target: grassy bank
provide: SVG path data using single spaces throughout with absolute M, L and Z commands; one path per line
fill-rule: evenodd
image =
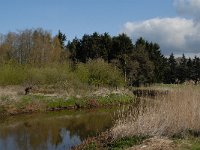
M 77 97 L 73 96 L 65 97 L 60 97 L 52 95 L 36 94 L 22 95 L 17 98 L 17 100 L 13 100 L 11 96 L 7 95 L 1 96 L 0 99 L 1 100 L 0 107 L 0 114 L 3 115 L 7 115 L 11 114 L 11 115 L 23 113 L 37 112 L 40 111 L 50 111 L 66 109 L 72 109 L 91 108 L 106 107 L 111 106 L 130 103 L 134 101 L 134 97 L 130 95 L 126 94 L 113 93 L 105 96 L 95 96 Z
M 117 91 L 119 93 L 117 94 L 115 89 L 121 89 L 125 86 L 124 81 L 122 74 L 120 70 L 116 68 L 113 71 L 113 65 L 108 63 L 101 59 L 91 60 L 84 64 L 81 63 L 73 64 L 65 62 L 66 63 L 54 63 L 46 65 L 37 65 L 23 64 L 23 65 L 13 62 L 8 62 L 0 66 L 0 114 L 14 114 L 30 112 L 41 111 L 82 108 L 98 107 L 122 104 L 129 102 L 133 99 L 131 95 Z M 25 87 L 31 87 L 30 95 L 25 95 Z M 114 90 L 116 92 L 109 92 Z

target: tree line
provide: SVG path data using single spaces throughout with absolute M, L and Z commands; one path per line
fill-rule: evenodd
M 156 83 L 166 83 L 170 84 L 177 83 L 182 83 L 186 81 L 191 80 L 198 84 L 200 77 L 200 60 L 198 57 L 186 59 L 184 55 L 180 58 L 175 58 L 172 53 L 169 58 L 165 57 L 161 52 L 160 47 L 157 43 L 149 42 L 140 37 L 135 43 L 125 34 L 120 34 L 116 36 L 111 36 L 107 33 L 101 34 L 95 32 L 92 34 L 85 34 L 81 39 L 75 38 L 70 41 L 67 40 L 67 36 L 59 30 L 58 35 L 52 36 L 50 32 L 39 28 L 40 29 L 28 29 L 17 32 L 10 32 L 5 35 L 0 35 L 0 64 L 5 64 L 9 62 L 14 62 L 21 65 L 28 64 L 40 67 L 46 65 L 53 63 L 70 63 L 72 69 L 81 69 L 85 63 L 90 69 L 98 66 L 100 69 L 103 64 L 110 71 L 119 70 L 123 76 L 123 79 L 127 86 L 135 86 L 146 85 Z M 100 72 L 96 74 L 95 82 L 99 78 L 98 82 L 103 81 L 97 74 L 101 74 Z M 96 63 L 96 66 L 92 66 L 92 63 Z M 107 73 L 103 68 L 104 72 L 102 75 Z M 112 76 L 112 73 L 108 74 L 106 75 Z M 94 76 L 93 74 L 90 80 Z

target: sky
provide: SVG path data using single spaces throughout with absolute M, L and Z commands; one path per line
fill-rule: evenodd
M 42 28 L 49 31 L 54 35 L 60 30 L 67 35 L 68 40 L 71 40 L 76 37 L 80 38 L 85 34 L 91 34 L 94 32 L 103 33 L 108 32 L 112 37 L 121 33 L 126 33 L 134 41 L 140 37 L 142 37 L 149 41 L 156 42 L 160 45 L 162 53 L 166 55 L 173 53 L 178 56 L 184 53 L 188 56 L 200 55 L 200 0 L 0 0 L 0 33 L 5 34 L 9 32 L 15 32 L 26 29 Z

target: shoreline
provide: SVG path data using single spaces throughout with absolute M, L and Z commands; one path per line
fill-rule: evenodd
M 62 95 L 58 96 L 58 94 L 45 94 L 37 92 L 34 92 L 27 95 L 22 95 L 20 89 L 19 91 L 14 93 L 14 92 L 8 90 L 4 86 L 4 91 L 2 90 L 0 88 L 1 92 L 0 99 L 0 116 L 13 116 L 23 114 L 28 114 L 38 112 L 60 111 L 61 110 L 75 110 L 84 109 L 103 108 L 112 107 L 114 106 L 130 104 L 134 102 L 136 97 L 134 95 L 127 92 L 118 91 L 118 92 L 114 91 L 110 92 L 102 92 L 102 91 L 95 95 L 90 93 L 90 95 L 86 96 L 68 96 Z M 96 91 L 92 93 L 98 93 L 97 91 Z

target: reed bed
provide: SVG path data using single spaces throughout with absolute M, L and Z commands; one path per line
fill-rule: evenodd
M 118 138 L 130 136 L 166 136 L 170 137 L 177 136 L 185 136 L 189 133 L 194 133 L 199 134 L 200 128 L 200 87 L 196 86 L 188 85 L 186 86 L 182 86 L 178 88 L 174 88 L 170 91 L 168 95 L 161 96 L 157 96 L 153 99 L 144 98 L 144 100 L 140 100 L 137 106 L 138 107 L 134 107 L 125 113 L 120 113 L 119 118 L 116 122 L 115 126 L 111 130 L 112 135 L 115 139 Z

